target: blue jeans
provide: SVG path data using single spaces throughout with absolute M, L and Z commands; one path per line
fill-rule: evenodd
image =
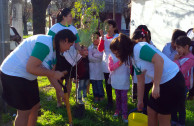
M 186 113 L 185 103 L 180 109 L 179 111 L 171 114 L 171 121 L 180 123 L 181 125 L 185 125 Z M 186 86 L 185 89 L 185 99 L 186 97 L 186 96 L 188 92 L 188 90 Z M 177 114 L 179 113 L 179 120 Z
M 94 97 L 96 97 L 103 98 L 104 96 L 104 90 L 102 82 L 102 80 L 90 80 L 91 84 L 92 82 L 93 93 Z
M 86 95 L 87 91 L 87 86 L 89 82 L 89 79 L 82 79 L 84 80 L 79 80 L 78 88 L 77 93 L 78 99 L 81 100 L 82 98 L 81 92 L 83 89 L 83 97 L 87 97 L 87 93 Z

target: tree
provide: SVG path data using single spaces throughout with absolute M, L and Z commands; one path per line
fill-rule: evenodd
M 74 2 L 77 0 L 52 0 L 52 2 L 56 5 L 58 9 L 65 8 L 72 8 L 74 6 Z
M 81 26 L 81 27 L 78 31 L 80 37 L 81 43 L 82 44 L 86 46 L 89 46 L 91 43 L 90 38 L 91 40 L 91 34 L 98 30 L 98 27 L 100 22 L 100 18 L 99 14 L 104 8 L 104 1 L 102 0 L 78 0 L 74 3 L 74 7 L 72 9 L 72 16 L 75 18 L 74 23 L 77 27 Z
M 129 25 L 131 14 L 131 7 L 130 6 L 131 0 L 124 0 L 123 2 L 124 6 L 123 4 L 124 9 L 123 7 L 123 13 L 126 25 L 126 29 L 129 29 Z
M 45 34 L 46 18 L 46 10 L 48 6 L 51 1 L 52 0 L 31 0 L 33 11 L 33 34 Z
M 23 11 L 22 18 L 24 29 L 23 33 L 24 35 L 28 35 L 27 22 L 29 18 L 30 17 L 32 12 L 31 5 L 28 1 L 27 3 L 27 0 L 23 1 Z

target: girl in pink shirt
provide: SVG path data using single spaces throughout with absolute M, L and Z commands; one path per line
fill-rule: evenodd
M 194 66 L 194 56 L 190 51 L 189 49 L 192 44 L 190 38 L 189 38 L 186 36 L 181 36 L 177 38 L 175 42 L 176 44 L 176 50 L 178 53 L 179 54 L 175 55 L 175 60 L 174 62 L 178 65 L 180 70 L 183 74 L 185 79 L 185 84 L 186 88 L 185 93 L 185 99 L 188 91 L 188 90 L 192 88 L 191 77 L 193 77 L 192 74 L 193 70 L 192 69 Z M 172 113 L 171 117 L 171 121 L 172 125 L 177 124 L 181 126 L 185 126 L 185 121 L 186 113 L 185 106 L 186 105 L 182 106 L 178 112 Z M 179 117 L 178 119 L 177 113 L 179 113 Z

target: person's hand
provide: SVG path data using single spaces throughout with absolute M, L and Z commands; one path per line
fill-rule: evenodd
M 137 106 L 137 110 L 139 111 L 143 111 L 144 105 L 143 101 L 138 101 Z
M 160 86 L 154 86 L 153 84 L 152 92 L 152 96 L 155 100 L 156 99 L 160 97 Z
M 174 58 L 174 60 L 176 60 L 180 59 L 181 55 L 177 54 L 176 54 Z
M 109 63 L 113 64 L 113 60 L 112 56 L 109 56 L 108 61 L 109 59 Z
M 58 80 L 59 80 L 63 77 L 69 72 L 65 71 L 61 72 L 59 71 L 54 71 L 53 79 L 54 78 Z
M 104 40 L 104 36 L 102 28 L 101 30 L 100 28 L 99 32 L 101 36 L 102 40 Z

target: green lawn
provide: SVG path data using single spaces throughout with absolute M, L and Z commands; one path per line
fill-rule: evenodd
M 126 126 L 129 124 L 123 123 L 121 117 L 117 118 L 113 118 L 114 111 L 114 107 L 111 111 L 106 111 L 105 107 L 106 105 L 106 100 L 100 103 L 96 104 L 93 103 L 93 99 L 92 88 L 90 85 L 90 93 L 88 96 L 88 100 L 85 105 L 85 113 L 83 117 L 81 119 L 75 118 L 75 109 L 76 105 L 75 98 L 75 84 L 73 84 L 72 91 L 70 98 L 70 102 L 73 118 L 73 122 L 74 126 Z M 64 108 L 57 108 L 56 105 L 57 104 L 55 90 L 53 87 L 51 87 L 49 82 L 46 77 L 38 77 L 40 90 L 41 106 L 41 116 L 38 117 L 37 126 L 64 126 L 68 125 L 68 119 L 65 106 Z M 194 124 L 194 101 L 187 101 L 186 105 L 187 111 L 186 122 L 186 126 L 193 126 Z M 12 109 L 9 114 L 1 114 L 3 118 L 1 124 L 14 119 L 13 115 L 15 111 Z M 130 96 L 131 94 L 129 90 L 128 95 L 128 107 L 129 111 L 134 108 L 137 106 L 135 104 L 130 101 L 132 101 Z M 114 91 L 113 92 L 113 98 L 115 102 L 115 96 L 116 98 Z M 97 111 L 93 106 L 98 107 Z

